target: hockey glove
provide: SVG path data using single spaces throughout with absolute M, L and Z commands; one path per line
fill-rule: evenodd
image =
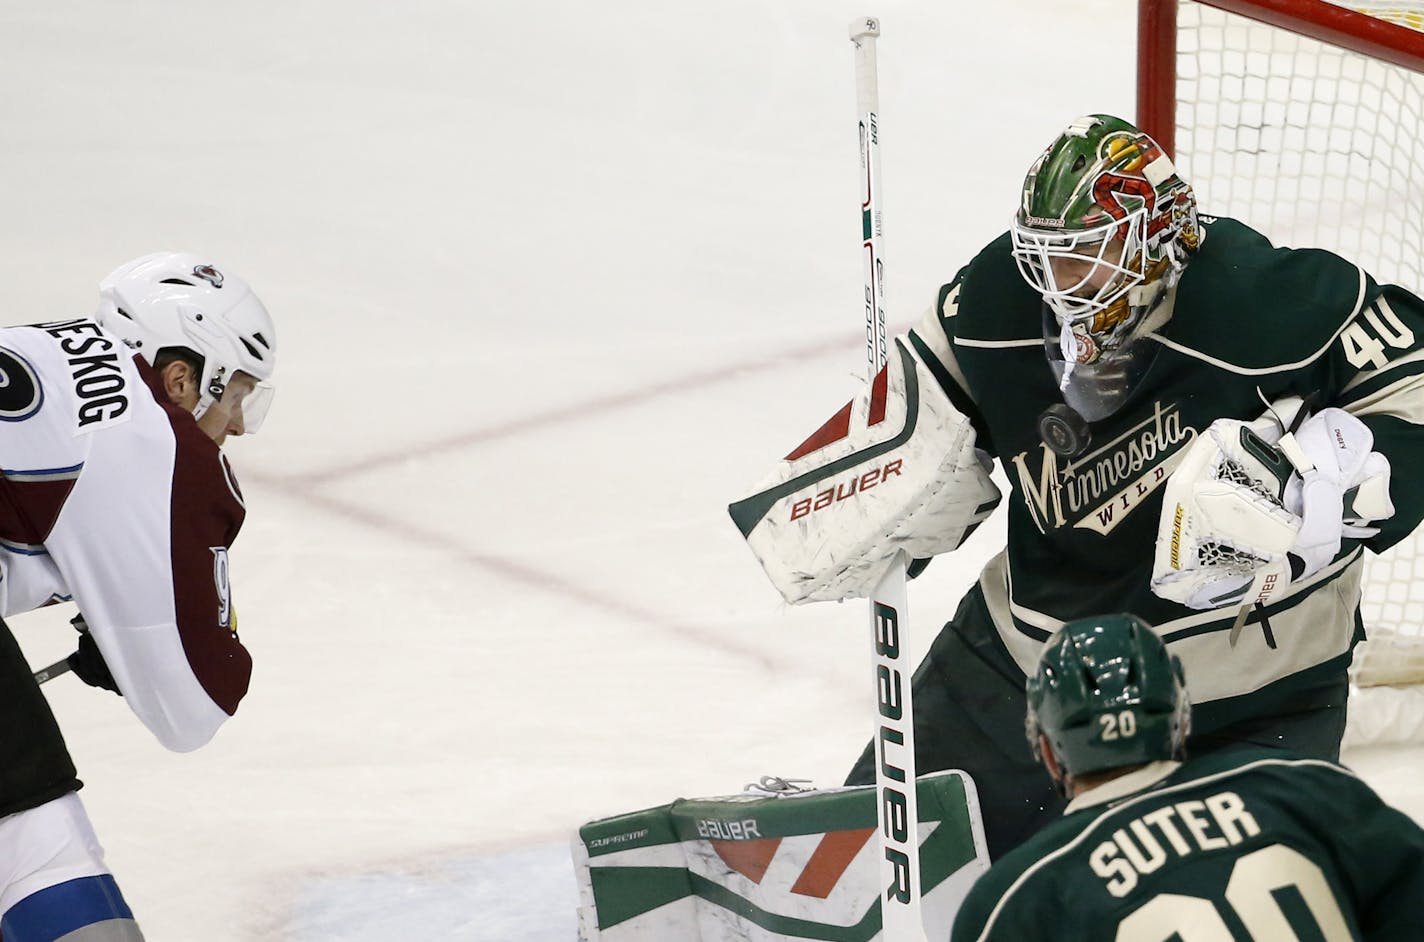
M 1299 400 L 1287 400 L 1256 422 L 1222 419 L 1213 423 L 1192 446 L 1167 485 L 1155 552 L 1152 588 L 1155 594 L 1198 610 L 1237 604 L 1269 604 L 1283 594 L 1287 586 L 1319 571 L 1338 555 L 1344 538 L 1364 539 L 1379 532 L 1368 523 L 1390 518 L 1395 512 L 1388 495 L 1390 470 L 1386 457 L 1372 450 L 1373 435 L 1362 422 L 1340 409 L 1328 408 L 1304 421 L 1294 433 L 1284 432 L 1284 424 L 1299 407 Z
M 87 684 L 122 695 L 81 613 L 70 621 L 79 633 L 78 649 L 66 659 L 73 673 Z

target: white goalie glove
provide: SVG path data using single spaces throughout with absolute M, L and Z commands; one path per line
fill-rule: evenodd
M 1320 570 L 1339 553 L 1343 538 L 1366 538 L 1379 532 L 1368 524 L 1394 516 L 1389 494 L 1390 468 L 1387 458 L 1373 450 L 1373 434 L 1362 422 L 1340 409 L 1327 408 L 1303 421 L 1294 432 L 1284 432 L 1302 405 L 1294 398 L 1278 403 L 1269 414 L 1254 422 L 1218 419 L 1195 441 L 1167 484 L 1155 551 L 1152 590 L 1159 596 L 1199 610 L 1232 605 L 1271 604 L 1290 585 Z
M 954 550 L 997 505 L 1002 495 L 989 477 L 988 457 L 975 449 L 976 431 L 906 344 L 897 339 L 887 366 L 871 386 L 773 469 L 752 495 L 729 506 L 732 517 L 778 591 L 788 603 L 867 597 L 899 551 L 914 560 Z

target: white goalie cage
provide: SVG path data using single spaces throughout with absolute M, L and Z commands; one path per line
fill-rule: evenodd
M 1139 0 L 1138 122 L 1173 154 L 1184 178 L 1193 184 L 1203 213 L 1236 217 L 1265 233 L 1278 245 L 1324 247 L 1361 264 L 1378 279 L 1424 295 L 1424 31 L 1424 2 L 1378 2 L 1349 8 L 1314 0 Z M 1424 741 L 1424 536 L 1416 535 L 1367 563 L 1362 605 L 1368 639 L 1356 651 L 1347 742 Z M 1396 469 L 1395 488 L 1408 478 Z

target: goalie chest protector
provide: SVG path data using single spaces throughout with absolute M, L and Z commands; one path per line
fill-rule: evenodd
M 1044 352 L 1042 299 L 1018 274 L 1007 234 L 992 243 L 939 292 L 938 323 L 948 338 L 954 361 L 945 378 L 970 399 L 981 442 L 991 445 L 1012 488 L 1006 560 L 992 562 L 981 584 L 1000 633 L 1025 671 L 1054 623 L 1107 611 L 1133 611 L 1174 641 L 1173 632 L 1227 632 L 1236 610 L 1200 614 L 1151 594 L 1150 579 L 1164 484 L 1196 436 L 1217 418 L 1256 419 L 1270 402 L 1292 395 L 1346 408 L 1373 385 L 1357 380 L 1377 344 L 1391 361 L 1408 355 L 1424 335 L 1424 313 L 1417 298 L 1394 287 L 1380 288 L 1358 267 L 1326 251 L 1275 249 L 1264 237 L 1232 219 L 1205 220 L 1207 236 L 1177 285 L 1170 320 L 1140 342 L 1158 344 L 1157 356 L 1119 411 L 1092 426 L 1088 450 L 1070 460 L 1056 454 L 1039 438 L 1038 419 L 1047 408 L 1063 401 Z M 1271 667 L 1281 676 L 1349 653 L 1352 610 L 1312 613 L 1341 636 L 1302 656 L 1307 663 Z M 1214 689 L 1204 670 L 1193 694 L 1207 700 L 1251 690 L 1280 677 L 1222 677 Z M 1358 566 L 1340 564 L 1321 578 L 1358 577 Z M 1194 652 L 1175 647 L 1190 665 Z

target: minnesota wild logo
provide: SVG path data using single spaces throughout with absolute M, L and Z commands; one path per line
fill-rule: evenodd
M 1150 243 L 1164 231 L 1180 231 L 1187 248 L 1193 251 L 1199 242 L 1199 233 L 1191 223 L 1190 212 L 1194 207 L 1194 197 L 1162 150 L 1149 136 L 1138 131 L 1122 131 L 1105 136 L 1098 149 L 1107 166 L 1092 183 L 1091 194 L 1099 213 L 1086 215 L 1084 225 L 1094 225 L 1107 218 L 1124 221 L 1116 235 L 1125 239 L 1129 236 L 1129 215 L 1140 207 L 1146 217 L 1146 236 Z
M 1113 169 L 1102 172 L 1093 183 L 1092 191 L 1094 199 L 1107 215 L 1114 219 L 1124 220 L 1137 205 L 1145 206 L 1148 217 L 1153 215 L 1156 204 L 1156 189 L 1143 174 L 1143 169 L 1151 160 L 1161 156 L 1161 152 L 1151 140 L 1144 135 L 1117 134 L 1105 138 L 1102 147 L 1113 161 Z M 1119 234 L 1126 238 L 1128 232 L 1124 231 Z
M 1089 453 L 1064 462 L 1045 443 L 1036 451 L 1023 451 L 1011 460 L 1020 482 L 1020 491 L 1041 533 L 1067 526 L 1089 529 L 1106 536 L 1160 487 L 1180 462 L 1197 431 L 1182 422 L 1178 406 L 1158 401 L 1146 419 Z

